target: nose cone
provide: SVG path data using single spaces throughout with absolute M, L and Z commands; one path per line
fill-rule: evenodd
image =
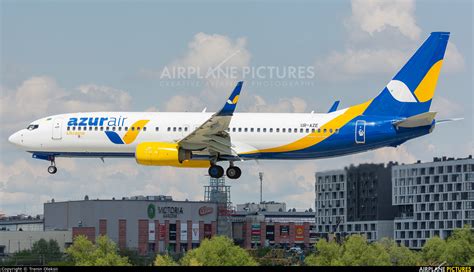
M 19 131 L 13 134 L 8 138 L 9 142 L 10 142 L 16 145 L 21 145 L 22 143 L 21 137 L 22 139 L 22 137 Z

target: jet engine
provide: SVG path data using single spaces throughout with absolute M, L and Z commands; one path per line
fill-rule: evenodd
M 182 149 L 176 143 L 162 142 L 144 142 L 137 145 L 135 153 L 135 157 L 138 164 L 153 166 L 168 166 L 190 168 L 206 168 L 210 167 L 210 162 L 207 160 L 191 160 L 192 155 L 191 151 Z

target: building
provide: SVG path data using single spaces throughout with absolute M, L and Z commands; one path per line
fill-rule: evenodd
M 323 237 L 327 238 L 331 235 L 338 237 L 348 235 L 354 233 L 361 233 L 365 235 L 369 241 L 378 240 L 383 237 L 392 237 L 393 233 L 393 219 L 395 210 L 392 206 L 391 199 L 391 181 L 390 176 L 392 164 L 362 164 L 358 166 L 351 166 L 341 170 L 334 170 L 316 173 L 315 190 L 315 219 L 317 227 L 318 237 Z
M 10 217 L 5 217 L 0 220 L 0 231 L 43 231 L 43 218 L 40 216 L 33 217 L 29 216 L 12 216 Z
M 86 200 L 44 203 L 44 231 L 65 230 L 72 230 L 72 237 L 83 234 L 93 241 L 99 235 L 106 235 L 118 244 L 119 248 L 135 249 L 143 255 L 166 251 L 179 253 L 197 247 L 204 238 L 209 238 L 217 233 L 217 203 L 197 201 L 174 201 L 169 197 L 140 196 L 115 200 Z
M 238 212 L 257 212 L 261 211 L 274 212 L 282 212 L 286 211 L 286 204 L 284 203 L 272 201 L 264 201 L 260 203 L 252 203 L 238 204 L 236 208 L 237 213 Z
M 282 248 L 288 248 L 294 246 L 298 246 L 302 248 L 308 248 L 313 246 L 316 241 L 316 227 L 314 221 L 315 213 L 310 211 L 303 212 L 287 211 L 260 211 L 256 212 L 240 211 L 233 213 L 230 219 L 232 227 L 232 237 L 236 243 L 247 249 L 258 247 L 264 247 L 268 246 Z
M 474 159 L 470 156 L 463 159 L 445 158 L 434 158 L 433 162 L 411 164 L 394 166 L 392 170 L 393 205 L 397 206 L 397 216 L 394 222 L 394 237 L 397 242 L 411 248 L 418 249 L 422 247 L 428 239 L 434 236 L 445 238 L 449 236 L 453 229 L 462 227 L 466 224 L 474 225 Z
M 0 231 L 0 256 L 6 254 L 12 254 L 17 252 L 21 250 L 28 250 L 32 248 L 33 244 L 41 239 L 45 239 L 47 242 L 51 239 L 56 241 L 58 243 L 61 253 L 72 243 L 72 232 L 67 230 L 64 231 Z

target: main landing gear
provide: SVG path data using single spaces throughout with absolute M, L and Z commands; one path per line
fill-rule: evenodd
M 224 175 L 224 171 L 223 167 L 215 164 L 213 164 L 208 170 L 208 174 L 213 178 L 220 178 Z M 237 179 L 241 176 L 241 172 L 242 173 L 240 168 L 235 166 L 231 163 L 229 167 L 225 172 L 227 177 L 231 179 Z
M 51 164 L 52 165 L 47 168 L 49 169 L 47 169 L 49 174 L 55 174 L 57 172 L 57 168 L 55 164 L 55 159 L 53 156 L 50 160 Z

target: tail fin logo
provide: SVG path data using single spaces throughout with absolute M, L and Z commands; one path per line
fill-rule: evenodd
M 130 144 L 134 142 L 138 135 L 149 121 L 150 120 L 140 120 L 132 124 L 132 125 L 128 130 L 123 137 L 123 138 L 120 137 L 117 132 L 113 131 L 105 131 L 106 134 L 110 141 L 114 143 L 115 144 Z
M 386 86 L 393 98 L 400 102 L 417 102 L 417 101 L 408 87 L 404 82 L 397 80 L 391 80 L 387 86 Z
M 239 95 L 237 95 L 232 99 L 234 100 L 229 100 L 231 99 L 227 100 L 227 102 L 228 104 L 233 105 L 237 103 L 239 98 Z

